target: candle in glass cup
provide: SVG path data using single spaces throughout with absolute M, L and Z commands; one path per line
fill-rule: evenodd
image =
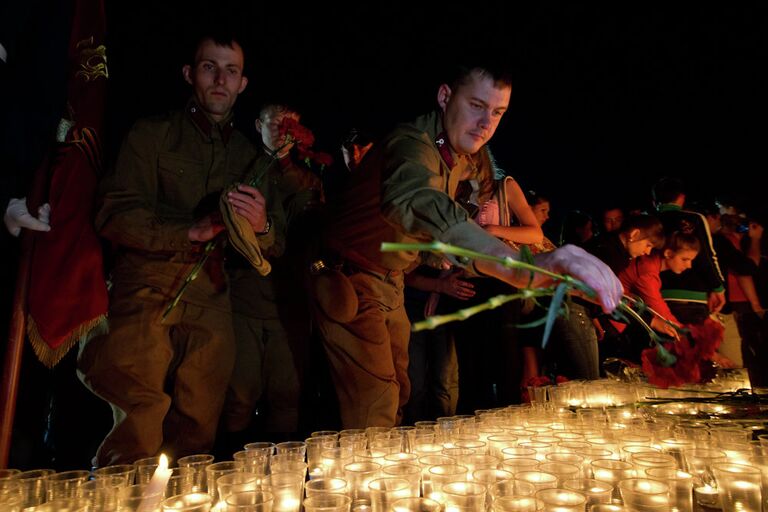
M 52 501 L 58 499 L 71 498 L 76 497 L 78 487 L 88 480 L 90 473 L 84 470 L 73 470 L 49 475 L 47 479 L 47 500 Z
M 585 510 L 585 505 L 587 500 L 585 496 L 579 492 L 571 490 L 559 488 L 548 488 L 536 492 L 535 497 L 539 500 L 543 502 L 544 506 L 543 510 L 546 512 L 580 512 Z
M 274 500 L 274 496 L 272 492 L 268 491 L 247 491 L 245 492 L 235 493 L 229 496 L 225 502 L 227 512 L 272 512 Z
M 162 503 L 162 508 L 163 512 L 207 512 L 211 510 L 213 499 L 209 493 L 188 493 L 186 494 L 178 495 L 165 499 Z
M 348 482 L 342 478 L 317 478 L 305 483 L 305 487 L 304 488 L 306 497 L 316 496 L 322 494 L 347 494 L 351 491 L 348 486 Z
M 643 512 L 668 512 L 670 508 L 669 487 L 666 483 L 655 480 L 640 478 L 628 478 L 620 481 L 618 485 L 622 499 L 626 508 L 632 511 Z
M 531 496 L 503 496 L 494 500 L 491 509 L 494 512 L 538 512 L 544 510 L 544 503 L 536 498 Z
M 406 479 L 400 478 L 378 478 L 370 482 L 369 485 L 372 512 L 388 512 L 393 502 L 398 499 L 410 496 L 410 484 Z
M 206 469 L 214 460 L 214 456 L 209 454 L 195 454 L 179 458 L 178 463 L 178 467 L 186 467 L 192 469 L 192 490 L 195 491 L 203 492 L 207 491 Z
M 603 503 L 610 503 L 613 490 L 613 486 L 609 483 L 597 480 L 584 478 L 579 478 L 575 479 L 565 480 L 562 484 L 563 488 L 576 491 L 582 493 L 587 499 L 586 506 Z
M 761 485 L 762 479 L 760 470 L 756 467 L 730 463 L 714 463 L 712 469 L 717 484 L 723 510 L 728 511 L 760 512 L 762 505 Z
M 168 458 L 162 453 L 159 458 L 159 462 L 156 469 L 150 480 L 145 492 L 145 499 L 138 508 L 138 512 L 151 512 L 158 508 L 166 489 L 167 484 L 173 471 L 168 467 Z
M 395 500 L 392 504 L 391 511 L 394 512 L 441 512 L 442 508 L 441 504 L 428 498 L 416 497 L 408 497 Z
M 408 463 L 402 463 L 388 466 L 384 466 L 381 470 L 382 477 L 387 477 L 404 478 L 409 481 L 410 485 L 411 496 L 419 496 L 421 483 L 421 468 L 418 464 Z
M 379 477 L 381 465 L 373 462 L 354 462 L 344 466 L 344 478 L 347 482 L 349 491 L 353 501 L 364 499 L 370 499 L 370 494 L 368 484 L 373 480 Z
M 273 512 L 298 512 L 301 506 L 303 490 L 304 479 L 301 474 L 293 472 L 288 473 L 275 473 L 270 475 L 265 479 L 274 497 Z
M 452 482 L 443 486 L 442 492 L 445 502 L 445 512 L 483 512 L 485 508 L 486 489 L 485 485 L 475 482 Z
M 515 474 L 515 479 L 533 484 L 537 491 L 544 489 L 557 487 L 558 478 L 555 474 L 538 471 L 523 471 Z
M 318 494 L 306 498 L 303 502 L 304 512 L 350 512 L 352 500 L 350 496 L 342 494 Z
M 670 488 L 670 512 L 692 512 L 693 508 L 692 497 L 693 477 L 690 473 L 684 472 L 674 468 L 650 468 L 646 470 L 646 477 L 652 479 L 664 482 L 668 484 Z

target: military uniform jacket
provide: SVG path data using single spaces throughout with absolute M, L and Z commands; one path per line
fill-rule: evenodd
M 142 284 L 152 287 L 168 299 L 172 298 L 191 269 L 200 258 L 204 244 L 188 241 L 188 229 L 200 218 L 218 210 L 218 199 L 224 186 L 239 181 L 244 182 L 249 174 L 263 166 L 253 145 L 238 131 L 233 128 L 231 118 L 219 124 L 213 123 L 194 102 L 190 101 L 185 110 L 171 113 L 166 116 L 138 121 L 131 129 L 123 144 L 113 173 L 101 184 L 101 203 L 96 218 L 96 227 L 99 233 L 117 246 L 117 254 L 112 276 L 116 286 L 123 283 Z M 220 258 L 214 257 L 183 294 L 183 301 L 228 311 L 229 305 Z M 282 220 L 282 213 L 270 198 L 268 179 L 258 186 L 267 199 L 269 215 Z M 279 243 L 274 230 L 258 240 L 264 250 Z
M 441 113 L 434 112 L 417 118 L 413 123 L 400 125 L 386 138 L 374 146 L 351 177 L 349 185 L 335 205 L 330 205 L 331 219 L 326 236 L 326 243 L 330 248 L 356 262 L 368 262 L 373 269 L 404 270 L 414 265 L 418 257 L 416 252 L 380 252 L 381 242 L 413 243 L 436 240 L 492 254 L 506 254 L 508 250 L 502 242 L 490 235 L 468 218 L 467 212 L 453 199 L 460 181 L 473 178 L 477 172 L 473 158 L 453 153 L 443 132 Z

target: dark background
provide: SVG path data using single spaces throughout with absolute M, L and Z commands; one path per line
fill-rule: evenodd
M 550 197 L 555 212 L 547 230 L 552 234 L 567 208 L 580 208 L 595 212 L 606 202 L 646 207 L 651 184 L 662 175 L 678 175 L 687 181 L 693 198 L 731 198 L 750 205 L 755 212 L 764 208 L 764 150 L 768 53 L 766 4 L 743 2 L 705 6 L 694 4 L 532 2 L 503 4 L 475 1 L 452 6 L 447 3 L 369 3 L 341 8 L 327 2 L 307 6 L 298 2 L 208 1 L 133 1 L 107 1 L 107 46 L 110 77 L 107 111 L 107 159 L 112 159 L 125 132 L 136 118 L 183 106 L 190 92 L 180 75 L 190 39 L 204 24 L 232 23 L 242 36 L 250 85 L 237 104 L 239 126 L 249 134 L 259 104 L 272 98 L 296 104 L 318 139 L 317 148 L 335 152 L 351 126 L 357 127 L 374 137 L 383 135 L 394 123 L 412 118 L 432 108 L 442 68 L 470 50 L 480 50 L 507 59 L 516 76 L 511 106 L 491 144 L 500 164 L 527 189 L 532 188 Z M 43 369 L 28 350 L 25 357 L 11 465 L 17 467 L 84 468 L 110 421 L 108 409 L 74 381 L 74 352 L 53 371 Z M 13 266 L 3 266 L 4 299 L 10 299 Z
M 182 104 L 187 95 L 180 74 L 186 42 L 202 20 L 228 20 L 243 36 L 250 84 L 237 106 L 241 126 L 248 131 L 261 101 L 277 97 L 297 104 L 304 114 L 304 123 L 316 132 L 320 148 L 334 151 L 352 125 L 376 136 L 385 133 L 395 122 L 409 119 L 433 107 L 441 69 L 469 50 L 484 51 L 506 59 L 514 71 L 515 80 L 511 106 L 491 144 L 501 166 L 524 185 L 551 196 L 556 215 L 573 206 L 595 211 L 602 203 L 618 201 L 629 206 L 646 206 L 651 184 L 663 174 L 684 177 L 695 196 L 726 195 L 754 203 L 760 201 L 766 109 L 766 4 L 740 3 L 713 6 L 664 4 L 594 5 L 579 2 L 463 3 L 459 5 L 403 3 L 370 4 L 334 9 L 325 3 L 304 7 L 283 2 L 266 6 L 256 2 L 217 2 L 215 9 L 200 1 L 182 4 L 138 2 L 108 4 L 111 85 L 110 132 L 114 144 L 135 117 Z

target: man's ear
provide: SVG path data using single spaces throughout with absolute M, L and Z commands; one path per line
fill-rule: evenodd
M 663 252 L 663 254 L 666 259 L 670 259 L 674 256 L 674 252 L 670 249 L 665 249 Z
M 441 84 L 438 90 L 437 96 L 437 100 L 438 104 L 444 112 L 449 101 L 451 96 L 451 88 L 446 84 Z
M 258 117 L 255 121 L 255 127 L 257 131 L 261 134 L 263 125 L 262 120 L 259 118 Z
M 247 77 L 243 76 L 241 80 L 241 84 L 238 91 L 238 94 L 242 93 L 246 87 L 248 83 L 248 81 Z
M 191 66 L 187 64 L 188 65 L 184 65 L 182 69 L 182 73 L 186 82 L 192 85 L 191 70 Z

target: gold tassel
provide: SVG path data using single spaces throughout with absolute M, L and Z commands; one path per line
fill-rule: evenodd
M 83 338 L 88 339 L 94 336 L 108 333 L 108 325 L 106 315 L 100 315 L 93 319 L 83 323 L 72 331 L 63 343 L 55 349 L 52 349 L 43 339 L 34 320 L 31 315 L 27 315 L 27 334 L 33 349 L 40 362 L 48 368 L 52 368 L 59 363 L 69 350 Z

